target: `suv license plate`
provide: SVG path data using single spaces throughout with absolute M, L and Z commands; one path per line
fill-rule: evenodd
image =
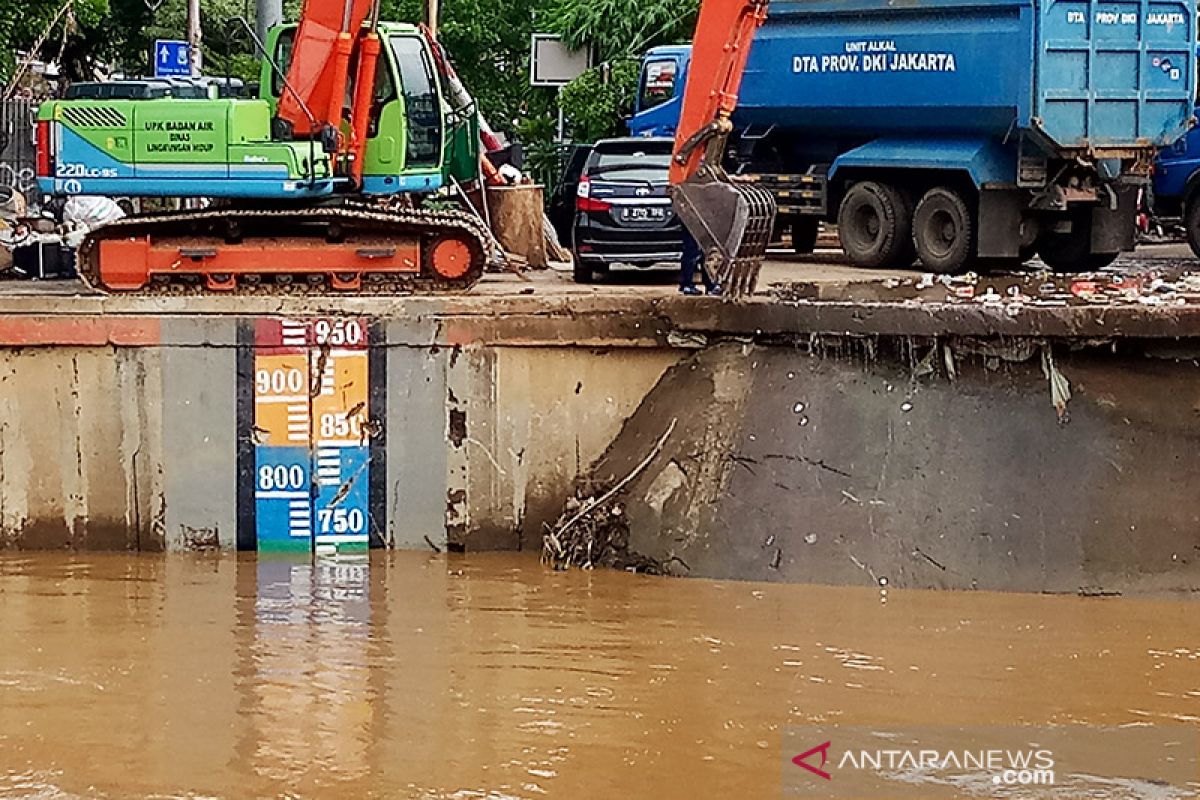
M 668 217 L 669 210 L 667 206 L 651 206 L 647 207 L 622 207 L 619 211 L 619 219 L 623 222 L 660 222 L 665 221 Z

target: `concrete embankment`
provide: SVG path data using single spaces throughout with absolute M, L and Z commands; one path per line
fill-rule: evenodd
M 359 497 L 371 544 L 410 548 L 509 549 L 540 545 L 540 521 L 553 518 L 574 477 L 600 454 L 666 368 L 680 357 L 655 331 L 648 306 L 599 299 L 580 304 L 517 296 L 513 298 L 420 298 L 362 301 L 305 299 L 0 297 L 0 542 L 9 547 L 103 549 L 253 548 L 277 513 L 268 505 L 260 472 L 268 466 L 298 467 L 278 460 L 268 423 L 273 400 L 289 401 L 284 435 L 312 468 L 288 488 L 305 492 L 322 479 L 325 447 L 358 437 L 370 469 L 334 465 L 335 501 L 344 507 Z M 344 342 L 317 344 L 313 331 L 361 331 L 362 365 L 333 366 L 351 347 Z M 299 329 L 299 346 L 288 347 L 287 338 Z
M 902 587 L 1104 593 L 1137 590 L 1193 590 L 1200 585 L 1200 509 L 1187 499 L 1200 478 L 1194 454 L 1200 444 L 1200 368 L 1176 351 L 1098 345 L 1079 349 L 1013 340 L 1002 343 L 949 338 L 936 342 L 818 340 L 797 346 L 724 345 L 704 350 L 666 373 L 595 469 L 600 485 L 615 483 L 644 459 L 649 448 L 675 423 L 665 448 L 623 493 L 631 549 L 677 575 Z M 1060 417 L 1053 403 L 1048 372 L 1070 381 L 1070 397 Z
M 1200 354 L 1200 307 L 1186 298 L 1169 303 L 1004 304 L 964 302 L 927 289 L 922 297 L 877 279 L 797 287 L 736 305 L 648 288 L 580 292 L 546 277 L 452 298 L 0 297 L 0 535 L 6 547 L 105 549 L 255 549 L 273 536 L 296 537 L 328 525 L 342 533 L 363 529 L 372 546 L 477 550 L 535 548 L 579 476 L 593 474 L 610 484 L 629 474 L 675 420 L 663 451 L 625 490 L 633 550 L 683 574 L 821 582 L 1088 592 L 1192 588 L 1197 514 L 1185 500 L 1196 481 L 1196 356 Z

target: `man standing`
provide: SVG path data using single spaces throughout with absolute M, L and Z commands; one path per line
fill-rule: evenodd
M 703 254 L 699 245 L 685 225 L 683 231 L 683 241 L 681 262 L 680 293 L 687 295 L 700 295 L 701 291 L 695 284 L 695 274 L 699 271 L 706 290 L 709 295 L 721 295 L 721 286 L 713 282 L 708 273 L 702 266 Z

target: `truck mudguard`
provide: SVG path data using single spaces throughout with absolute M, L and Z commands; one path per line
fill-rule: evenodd
M 844 153 L 834 160 L 829 177 L 833 181 L 841 171 L 851 169 L 911 169 L 967 172 L 977 188 L 993 185 L 1013 185 L 1016 173 L 1016 147 L 1007 147 L 988 137 L 881 137 Z

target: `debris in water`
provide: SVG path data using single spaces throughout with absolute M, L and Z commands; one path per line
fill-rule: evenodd
M 629 551 L 629 529 L 624 507 L 617 499 L 621 491 L 645 470 L 662 451 L 677 424 L 677 419 L 672 419 L 670 425 L 651 451 L 629 474 L 609 488 L 593 484 L 591 479 L 582 479 L 574 494 L 565 501 L 563 513 L 553 527 L 546 525 L 543 540 L 542 560 L 557 570 L 566 570 L 573 566 L 588 570 L 598 565 L 658 575 L 664 571 L 664 565 Z
M 804 538 L 805 543 L 810 545 L 814 545 L 817 541 L 818 537 L 815 533 L 808 533 Z
M 1042 370 L 1050 385 L 1052 403 L 1056 411 L 1059 423 L 1066 424 L 1069 420 L 1067 405 L 1071 398 L 1070 382 L 1056 367 L 1051 349 L 1047 346 L 1043 346 L 1041 351 L 1042 359 Z

